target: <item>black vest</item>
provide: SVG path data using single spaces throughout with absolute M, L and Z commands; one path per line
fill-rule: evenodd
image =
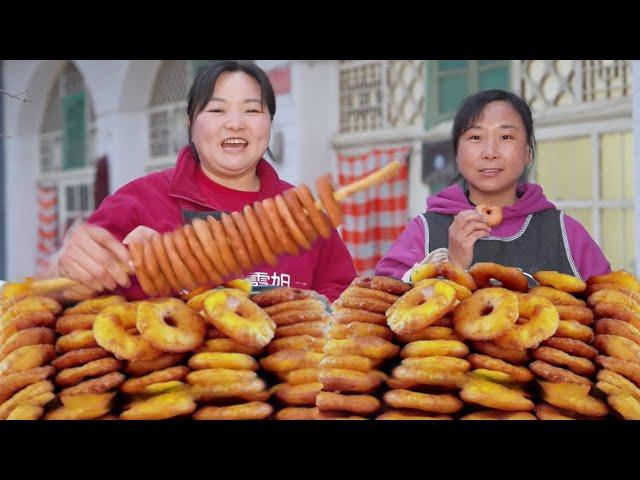
M 479 262 L 494 262 L 506 266 L 518 267 L 527 273 L 532 274 L 540 270 L 550 270 L 581 277 L 568 251 L 568 240 L 563 226 L 564 221 L 562 212 L 556 209 L 542 211 L 528 216 L 520 231 L 509 237 L 503 238 L 491 236 L 479 240 L 475 243 L 472 264 Z M 421 214 L 425 223 L 425 252 L 430 252 L 438 248 L 448 248 L 448 230 L 453 220 L 453 216 L 431 212 Z

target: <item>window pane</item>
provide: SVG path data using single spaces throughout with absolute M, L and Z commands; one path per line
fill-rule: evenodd
M 84 211 L 87 211 L 89 207 L 88 200 L 88 186 L 86 185 L 80 185 L 79 187 L 80 199 L 80 209 Z
M 168 111 L 159 111 L 151 114 L 150 119 L 151 153 L 152 157 L 160 157 L 168 155 L 169 151 Z
M 496 68 L 479 72 L 479 91 L 491 89 L 498 89 L 509 90 L 509 68 L 506 66 Z
M 461 74 L 459 75 L 453 75 L 439 78 L 438 83 L 438 112 L 440 115 L 454 113 L 462 100 L 467 94 L 467 74 Z
M 86 147 L 85 143 L 86 132 L 85 109 L 85 97 L 83 92 L 64 96 L 62 100 L 63 118 L 63 131 L 64 135 L 63 150 L 63 169 L 79 168 L 85 165 Z
M 468 64 L 468 60 L 447 60 L 443 61 L 438 61 L 438 70 L 441 71 L 455 70 L 460 69 L 467 68 Z
M 540 141 L 537 148 L 536 171 L 537 182 L 542 186 L 550 201 L 567 200 L 593 200 L 592 181 L 592 143 L 590 137 L 577 137 L 557 140 Z
M 480 66 L 484 66 L 491 65 L 496 63 L 505 62 L 502 60 L 479 60 L 478 62 Z
M 75 191 L 74 187 L 70 186 L 65 187 L 66 197 L 66 210 L 68 211 L 72 211 L 76 209 L 75 195 Z
M 632 208 L 624 209 L 608 208 L 602 210 L 601 218 L 602 228 L 601 246 L 613 270 L 624 268 L 634 273 L 634 213 Z
M 568 215 L 572 217 L 584 226 L 594 240 L 596 237 L 595 233 L 593 229 L 593 210 L 590 208 L 567 208 L 562 210 Z
M 601 194 L 603 200 L 633 200 L 633 175 L 632 166 L 633 162 L 632 153 L 632 137 L 631 132 L 615 132 L 601 135 L 600 170 L 601 168 Z

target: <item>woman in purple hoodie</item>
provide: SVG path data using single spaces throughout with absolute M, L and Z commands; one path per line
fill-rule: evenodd
M 515 266 L 530 274 L 540 270 L 554 270 L 584 279 L 590 276 L 610 272 L 610 266 L 602 251 L 579 222 L 565 214 L 548 201 L 539 185 L 524 182 L 535 155 L 535 140 L 531 110 L 521 98 L 512 93 L 500 90 L 487 90 L 467 97 L 461 105 L 454 119 L 452 131 L 453 148 L 459 174 L 453 184 L 427 199 L 427 210 L 412 221 L 398 238 L 376 267 L 376 274 L 409 280 L 413 267 L 428 262 L 449 260 L 466 269 L 476 262 L 493 262 L 508 266 Z M 481 204 L 502 207 L 503 221 L 491 229 L 474 207 Z

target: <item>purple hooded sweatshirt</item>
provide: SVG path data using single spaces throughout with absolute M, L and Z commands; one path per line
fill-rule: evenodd
M 375 271 L 377 275 L 389 276 L 399 278 L 415 264 L 423 260 L 429 252 L 425 239 L 425 228 L 422 220 L 419 216 L 414 218 L 396 240 L 388 252 L 378 263 Z M 580 223 L 568 215 L 563 215 L 564 224 L 568 239 L 567 253 L 573 260 L 583 280 L 591 276 L 611 272 L 610 265 L 599 246 Z M 520 230 L 529 214 L 557 208 L 547 200 L 541 187 L 537 184 L 523 183 L 517 187 L 519 198 L 512 206 L 503 207 L 503 222 L 491 230 L 491 235 L 502 238 L 512 236 Z M 454 216 L 462 211 L 475 208 L 469 201 L 460 185 L 456 184 L 446 188 L 427 199 L 427 211 Z

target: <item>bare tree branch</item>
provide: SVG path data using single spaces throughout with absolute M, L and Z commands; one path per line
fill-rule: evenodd
M 24 91 L 18 94 L 13 94 L 2 89 L 0 89 L 0 93 L 9 97 L 12 98 L 25 102 L 29 102 L 29 100 L 24 97 L 28 92 L 27 90 Z

